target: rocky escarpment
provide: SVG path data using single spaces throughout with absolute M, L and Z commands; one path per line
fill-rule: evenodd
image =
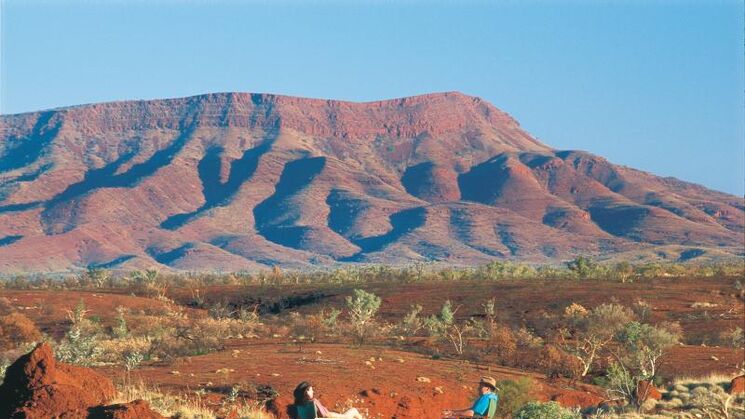
M 275 265 L 298 267 L 356 262 L 408 263 L 416 261 L 439 261 L 461 264 L 483 263 L 495 258 L 554 263 L 580 254 L 641 260 L 664 259 L 669 261 L 743 256 L 745 225 L 745 200 L 681 181 L 618 166 L 586 152 L 554 150 L 526 133 L 512 117 L 481 99 L 457 93 L 445 93 L 366 103 L 356 103 L 248 93 L 220 93 L 177 99 L 104 103 L 0 117 L 0 273 L 27 271 L 60 271 L 93 267 L 130 269 L 148 267 L 182 270 L 253 270 Z
M 111 380 L 87 368 L 60 363 L 55 360 L 51 347 L 47 343 L 42 343 L 29 353 L 22 356 L 8 367 L 3 383 L 0 387 L 0 417 L 7 418 L 43 419 L 50 418 L 78 418 L 101 419 L 107 418 L 128 419 L 142 418 L 147 419 L 164 418 L 150 409 L 146 402 L 140 400 L 131 403 L 107 406 L 108 402 L 116 395 L 116 390 Z

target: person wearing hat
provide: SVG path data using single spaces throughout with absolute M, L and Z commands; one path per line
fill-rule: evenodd
M 470 408 L 454 410 L 444 410 L 442 413 L 443 417 L 448 418 L 471 417 L 484 417 L 487 415 L 490 401 L 498 402 L 498 395 L 494 392 L 496 389 L 496 380 L 492 377 L 485 376 L 480 379 L 478 388 L 479 394 L 478 398 Z

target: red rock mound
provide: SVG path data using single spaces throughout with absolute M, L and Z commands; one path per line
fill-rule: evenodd
M 736 394 L 745 393 L 745 375 L 741 375 L 732 379 L 729 388 L 729 394 Z
M 0 417 L 5 418 L 84 418 L 88 417 L 103 418 L 157 418 L 144 402 L 133 402 L 120 409 L 118 405 L 101 408 L 116 395 L 116 390 L 112 381 L 88 368 L 58 363 L 55 359 L 51 347 L 46 343 L 41 343 L 31 352 L 18 358 L 7 370 L 4 381 L 0 388 Z M 99 416 L 92 413 L 98 410 Z
M 662 395 L 655 386 L 648 381 L 641 380 L 638 384 L 636 392 L 637 392 L 637 398 L 642 401 L 645 401 L 650 399 L 659 400 L 662 398 Z

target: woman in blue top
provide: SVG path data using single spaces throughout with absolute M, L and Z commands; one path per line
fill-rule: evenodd
M 496 390 L 496 380 L 491 377 L 481 377 L 479 384 L 479 396 L 471 408 L 454 410 L 444 410 L 442 413 L 443 417 L 448 418 L 473 417 L 486 416 L 489 406 L 490 401 L 498 402 L 498 395 L 493 392 Z

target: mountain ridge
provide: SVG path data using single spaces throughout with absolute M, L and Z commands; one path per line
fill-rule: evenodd
M 277 264 L 298 267 L 354 262 L 401 263 L 432 260 L 459 264 L 480 263 L 497 258 L 553 263 L 582 253 L 606 258 L 625 254 L 638 260 L 675 258 L 675 245 L 701 258 L 742 257 L 745 209 L 744 199 L 697 185 L 617 165 L 587 152 L 556 150 L 525 132 L 513 117 L 480 98 L 456 92 L 435 93 L 373 102 L 351 102 L 267 94 L 225 92 L 171 99 L 111 102 L 0 116 L 0 271 L 56 271 L 102 265 L 127 269 L 153 265 L 165 269 L 227 270 L 256 269 Z

